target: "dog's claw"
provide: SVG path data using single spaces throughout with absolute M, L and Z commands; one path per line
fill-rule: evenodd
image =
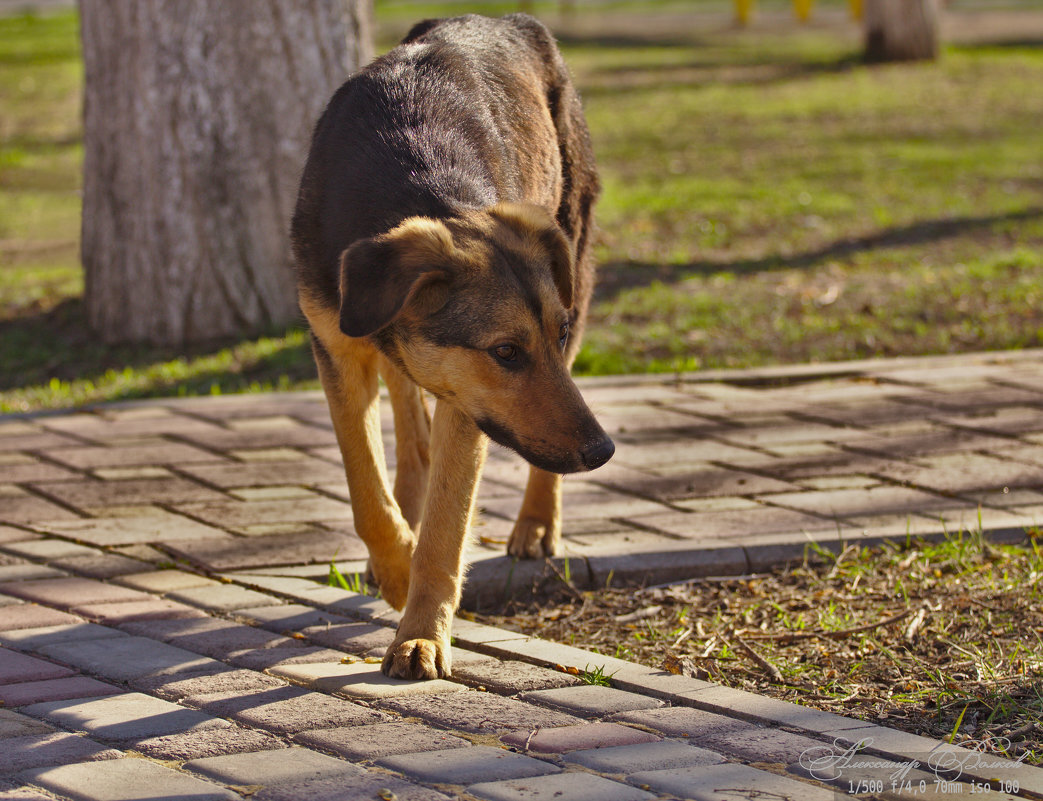
M 382 665 L 382 672 L 389 677 L 417 680 L 443 678 L 450 675 L 451 661 L 449 645 L 426 639 L 413 639 L 392 644 L 386 653 Z
M 510 555 L 520 558 L 541 558 L 545 556 L 553 556 L 557 552 L 560 535 L 554 531 L 552 526 L 543 521 L 532 518 L 522 518 L 517 521 L 510 536 L 507 548 Z

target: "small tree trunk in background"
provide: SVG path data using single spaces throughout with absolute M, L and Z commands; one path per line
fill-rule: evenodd
M 937 58 L 939 47 L 939 17 L 938 0 L 864 0 L 864 14 L 866 38 L 866 61 L 881 62 L 932 59 Z
M 170 345 L 255 333 L 298 317 L 287 230 L 313 126 L 334 89 L 370 55 L 368 0 L 79 0 L 85 71 L 85 136 L 82 246 L 88 318 L 96 334 L 106 342 L 131 341 Z

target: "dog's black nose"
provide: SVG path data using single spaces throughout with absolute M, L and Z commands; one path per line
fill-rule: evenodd
M 607 435 L 603 435 L 603 437 L 591 443 L 589 443 L 581 449 L 581 456 L 583 463 L 587 470 L 593 470 L 604 464 L 613 456 L 615 449 L 613 441 Z

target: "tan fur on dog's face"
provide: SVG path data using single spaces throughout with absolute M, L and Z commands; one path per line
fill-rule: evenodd
M 341 329 L 357 336 L 376 324 L 373 341 L 418 384 L 466 412 L 491 439 L 512 448 L 537 467 L 561 473 L 595 468 L 612 456 L 612 443 L 593 417 L 569 375 L 565 354 L 573 292 L 573 266 L 569 244 L 551 217 L 539 207 L 522 204 L 505 204 L 448 221 L 412 218 L 384 236 L 354 245 L 343 257 Z M 384 326 L 379 318 L 392 314 Z

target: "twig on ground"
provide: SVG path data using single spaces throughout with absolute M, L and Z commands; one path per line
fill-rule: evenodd
M 891 624 L 900 621 L 913 614 L 914 610 L 910 609 L 880 621 L 855 627 L 833 631 L 826 631 L 822 630 L 807 632 L 798 632 L 779 634 L 748 634 L 749 639 L 762 640 L 769 640 L 779 643 L 786 643 L 815 638 L 828 639 L 842 639 L 848 636 Z
M 755 663 L 771 676 L 772 679 L 780 683 L 784 682 L 784 677 L 778 668 L 757 652 L 750 645 L 737 631 L 733 630 L 727 635 L 734 639 L 740 650 L 747 654 Z

